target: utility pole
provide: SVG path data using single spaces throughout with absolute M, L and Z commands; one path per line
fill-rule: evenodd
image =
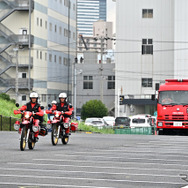
M 30 93 L 31 87 L 31 72 L 30 74 L 31 70 L 31 0 L 29 0 L 29 67 L 28 72 L 29 76 L 28 83 L 28 89 Z
M 101 65 L 100 69 L 101 71 L 101 75 L 100 86 L 100 90 L 101 100 L 103 104 L 103 50 L 104 52 L 103 48 L 104 38 L 102 37 L 100 38 L 101 42 L 101 63 L 100 61 Z

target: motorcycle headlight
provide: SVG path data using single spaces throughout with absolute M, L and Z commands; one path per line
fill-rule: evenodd
M 162 128 L 163 124 L 162 122 L 158 122 L 158 126 L 161 126 Z
M 55 117 L 58 118 L 59 116 L 59 114 L 55 114 Z
M 64 123 L 64 127 L 67 128 L 69 128 L 69 123 Z
M 29 119 L 30 117 L 27 113 L 25 116 L 26 119 Z
M 39 130 L 39 126 L 32 126 L 33 133 L 34 132 L 38 132 Z
M 20 126 L 19 124 L 14 124 L 14 128 L 17 132 L 19 130 Z

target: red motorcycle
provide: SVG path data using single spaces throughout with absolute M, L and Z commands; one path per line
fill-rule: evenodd
M 59 137 L 61 139 L 63 144 L 67 144 L 69 140 L 70 130 L 70 119 L 63 116 L 63 112 L 55 110 L 55 111 L 46 110 L 47 115 L 48 114 L 52 114 L 54 115 L 53 120 L 48 120 L 47 125 L 47 127 L 51 127 L 52 128 L 51 135 L 51 139 L 52 145 L 57 145 Z
M 36 141 L 35 134 L 36 134 L 40 133 L 38 134 L 44 136 L 48 133 L 46 131 L 44 134 L 44 130 L 40 130 L 39 121 L 38 119 L 34 119 L 33 115 L 38 115 L 39 112 L 33 113 L 35 112 L 25 111 L 14 110 L 14 114 L 20 114 L 22 115 L 21 122 L 20 121 L 16 121 L 14 125 L 14 129 L 18 131 L 18 132 L 21 136 L 20 141 L 20 150 L 23 151 L 24 151 L 26 147 L 26 143 L 28 143 L 28 148 L 32 150 L 33 149 L 34 149 L 35 144 L 37 140 Z M 18 107 L 19 105 L 17 104 L 16 106 Z

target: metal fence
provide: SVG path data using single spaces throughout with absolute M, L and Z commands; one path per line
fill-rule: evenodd
M 13 125 L 14 127 L 14 123 L 17 121 L 15 120 L 20 120 L 20 119 L 12 117 L 8 117 L 0 115 L 0 130 L 3 131 L 15 131 Z

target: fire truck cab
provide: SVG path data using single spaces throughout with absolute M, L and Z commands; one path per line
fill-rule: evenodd
M 179 131 L 188 132 L 188 79 L 180 79 L 182 80 L 174 79 L 167 79 L 169 80 L 165 80 L 165 83 L 160 85 L 158 93 L 157 114 L 157 126 L 158 134 L 167 134 L 173 131 Z

